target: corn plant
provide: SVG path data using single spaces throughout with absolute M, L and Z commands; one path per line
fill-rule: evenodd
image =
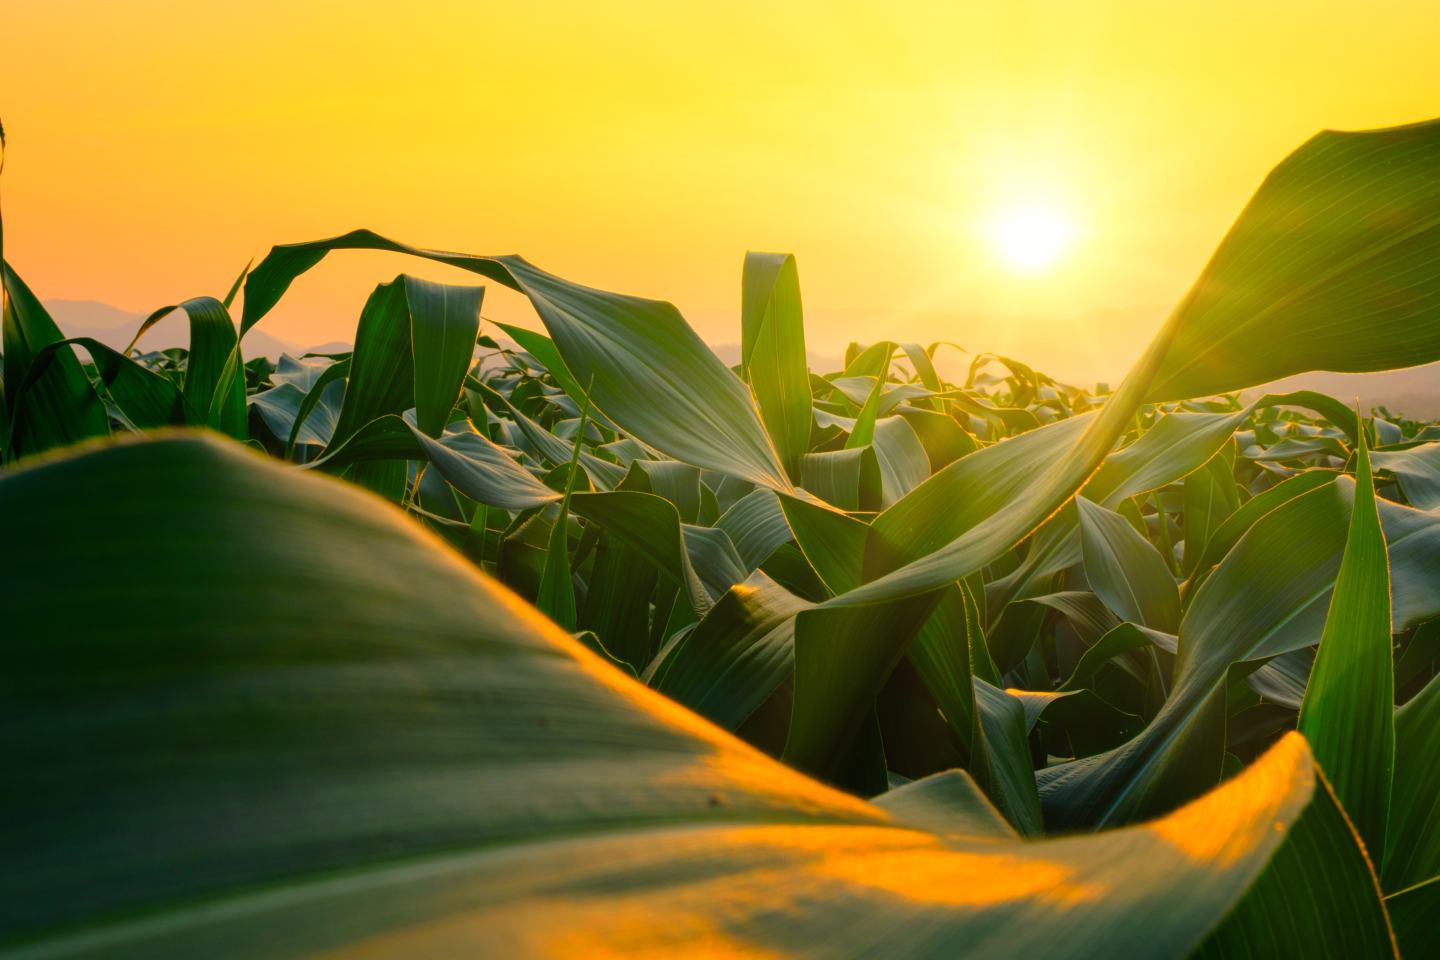
M 515 258 L 414 248 L 367 231 L 275 248 L 223 295 L 157 309 L 125 351 L 63 334 L 5 256 L 0 583 L 7 641 L 0 941 L 11 956 L 537 955 L 1094 956 L 1426 956 L 1425 920 L 1440 908 L 1440 679 L 1440 427 L 1309 391 L 1244 397 L 1237 392 L 1307 370 L 1376 371 L 1440 360 L 1440 121 L 1382 130 L 1318 134 L 1272 170 L 1129 374 L 1114 390 L 1064 385 L 1012 357 L 974 354 L 959 384 L 939 372 L 961 355 L 953 344 L 856 343 L 836 372 L 809 371 L 795 258 L 752 252 L 741 271 L 741 362 L 727 368 L 669 304 L 578 286 Z M 244 360 L 244 339 L 301 275 L 332 253 L 363 248 L 437 262 L 527 296 L 545 333 L 485 319 L 482 288 L 398 276 L 368 297 L 349 353 Z M 148 327 L 176 309 L 189 316 L 189 348 L 142 352 Z

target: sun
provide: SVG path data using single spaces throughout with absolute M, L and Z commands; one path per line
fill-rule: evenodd
M 990 239 L 997 257 L 1016 273 L 1036 274 L 1053 267 L 1068 251 L 1074 238 L 1075 230 L 1072 221 L 1058 208 L 1036 204 L 1008 208 L 996 214 L 990 225 Z

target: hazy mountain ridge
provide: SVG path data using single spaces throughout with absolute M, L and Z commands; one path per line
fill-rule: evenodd
M 66 337 L 90 337 L 118 350 L 124 350 L 148 314 L 131 312 L 97 300 L 44 300 L 44 305 Z M 138 345 L 140 349 L 153 350 L 189 346 L 189 319 L 178 309 L 164 317 L 145 333 Z M 297 355 L 308 350 L 255 328 L 244 339 L 246 357 L 265 356 L 275 360 L 282 352 Z
M 1440 417 L 1440 363 L 1384 372 L 1363 374 L 1322 372 L 1300 374 L 1264 387 L 1243 392 L 1249 398 L 1266 391 L 1317 390 L 1349 403 L 1358 397 L 1363 410 L 1382 405 L 1395 414 L 1418 418 Z M 49 300 L 44 304 L 66 336 L 89 336 L 117 349 L 124 349 L 146 316 L 94 300 Z M 277 359 L 282 352 L 297 356 L 304 352 L 327 353 L 351 349 L 348 343 L 330 342 L 305 348 L 256 328 L 245 337 L 245 355 Z M 141 347 L 152 350 L 188 345 L 189 338 L 188 321 L 178 310 L 159 321 L 141 340 Z M 1124 316 L 1138 327 L 1152 311 L 1148 308 L 1114 308 L 1091 311 L 1085 315 L 1093 319 Z M 813 350 L 806 353 L 813 370 L 840 369 L 843 357 Z M 710 345 L 723 362 L 732 366 L 740 361 L 740 344 L 728 342 Z M 964 360 L 947 357 L 940 365 L 945 376 L 963 378 Z M 1093 383 L 1078 378 L 1073 382 Z

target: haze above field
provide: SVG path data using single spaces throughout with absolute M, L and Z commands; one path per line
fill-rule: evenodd
M 99 300 L 133 312 L 226 288 L 245 262 L 274 245 L 366 226 L 416 244 L 488 253 L 517 252 L 566 278 L 675 301 L 711 344 L 738 340 L 739 263 L 746 248 L 795 251 L 799 260 L 812 351 L 837 356 L 850 339 L 944 340 L 1009 353 L 1069 380 L 1115 379 L 1131 362 L 1274 160 L 1320 127 L 1373 127 L 1430 117 L 1440 99 L 1440 8 L 1432 3 L 1256 3 L 760 4 L 522 4 L 319 2 L 256 0 L 237 6 L 148 1 L 108 5 L 59 1 L 5 6 L 0 109 L 9 137 L 4 183 L 6 255 L 44 299 Z M 446 270 L 371 254 L 340 257 L 303 279 L 261 331 L 302 346 L 353 338 L 355 316 L 370 287 L 402 270 L 465 282 Z M 524 320 L 522 301 L 491 287 L 485 314 Z

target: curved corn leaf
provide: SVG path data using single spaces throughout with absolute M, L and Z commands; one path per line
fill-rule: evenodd
M 1432 510 L 1440 507 L 1440 443 L 1430 442 L 1403 449 L 1371 451 L 1370 461 L 1376 470 L 1388 472 L 1395 478 L 1406 500 L 1419 509 Z
M 65 338 L 40 302 L 7 263 L 0 263 L 0 278 L 5 296 L 3 316 L 3 369 L 8 411 L 3 454 L 7 460 L 108 433 L 108 419 L 103 405 L 93 389 L 72 349 L 59 349 L 48 355 L 45 368 L 28 382 L 38 353 Z M 23 397 L 17 394 L 22 384 L 26 384 Z
M 562 495 L 548 487 L 515 461 L 507 451 L 466 426 L 455 426 L 438 440 L 424 434 L 404 418 L 390 415 L 376 419 L 320 458 L 305 464 L 304 468 L 337 472 L 351 464 L 391 460 L 414 460 L 426 462 L 454 488 L 479 503 L 508 510 L 529 510 L 559 500 Z
M 1256 522 L 1197 591 L 1182 621 L 1173 690 L 1157 716 L 1140 736 L 1114 751 L 1039 771 L 1038 777 L 1047 826 L 1053 829 L 1124 822 L 1175 805 L 1218 781 L 1223 720 L 1223 680 L 1232 664 L 1261 660 L 1312 645 L 1320 639 L 1331 594 L 1341 564 L 1352 507 L 1348 481 L 1326 483 L 1281 505 Z M 1440 615 L 1440 573 L 1432 562 L 1440 548 L 1440 517 L 1381 500 L 1379 505 L 1388 551 L 1396 630 Z
M 778 496 L 772 491 L 763 488 L 754 490 L 730 506 L 715 522 L 714 526 L 727 534 L 747 570 L 753 570 L 764 562 L 780 547 L 793 539 Z
M 1433 268 L 1440 256 L 1440 180 L 1433 174 L 1440 157 L 1440 121 L 1356 132 L 1323 131 L 1304 144 L 1271 172 L 1229 231 L 1176 314 L 1178 336 L 1145 394 L 1148 400 L 1176 400 L 1234 390 L 1310 370 L 1367 371 L 1415 365 L 1440 358 L 1440 273 Z
M 1017 836 L 1014 830 L 964 770 L 950 770 L 915 781 L 876 797 L 873 802 L 877 806 L 889 812 L 902 822 L 942 835 L 975 836 L 992 836 L 998 839 L 1009 839 Z
M 485 257 L 420 249 L 391 241 L 369 231 L 358 230 L 332 239 L 275 247 L 246 279 L 242 333 L 249 330 L 273 308 L 295 277 L 319 263 L 333 249 L 375 249 L 413 255 L 480 274 L 528 296 L 576 383 L 591 383 L 589 394 L 598 412 L 645 443 L 684 462 L 784 490 L 790 485 L 747 389 L 708 349 L 671 304 L 605 292 L 566 282 L 514 256 Z
M 789 592 L 761 571 L 755 571 L 743 582 L 732 587 L 706 613 L 699 623 L 665 656 L 650 683 L 656 689 L 722 727 L 735 731 L 791 675 L 794 665 L 795 615 L 814 606 Z
M 1248 500 L 1229 516 L 1210 537 L 1203 555 L 1197 566 L 1197 574 L 1202 574 L 1220 562 L 1244 534 L 1263 517 L 1286 503 L 1315 489 L 1333 482 L 1336 475 L 1328 471 L 1308 470 L 1289 478 Z
M 564 441 L 521 412 L 504 396 L 482 384 L 477 384 L 482 397 L 488 402 L 496 404 L 501 408 L 533 448 L 533 452 L 541 459 L 560 465 L 568 463 L 573 451 L 573 445 Z M 581 449 L 579 461 L 594 485 L 602 490 L 618 487 L 625 478 L 627 471 L 619 465 L 600 458 Z
M 1123 622 L 1105 631 L 1094 644 L 1087 648 L 1076 664 L 1070 675 L 1058 689 L 1062 691 L 1078 690 L 1102 668 L 1118 656 L 1132 650 L 1146 650 L 1155 646 L 1154 633 L 1132 623 Z
M 847 511 L 872 510 L 878 508 L 882 498 L 882 480 L 875 449 L 871 444 L 860 447 L 809 453 L 800 458 L 800 484 L 804 490 L 834 506 Z
M 744 579 L 741 562 L 731 546 L 729 556 L 721 552 L 705 552 L 704 557 L 711 562 L 696 565 L 686 531 L 695 529 L 683 524 L 674 504 L 660 496 L 638 491 L 620 491 L 575 494 L 571 501 L 571 511 L 598 525 L 650 559 L 662 575 L 675 582 L 684 590 L 695 613 L 701 616 L 736 583 Z
M 1266 871 L 1241 904 L 1192 956 L 1200 960 L 1221 960 L 1269 955 L 1300 957 L 1399 957 L 1384 903 L 1379 900 L 1379 890 L 1370 861 L 1323 773 L 1318 773 L 1314 799 L 1293 826 L 1295 840 L 1280 849 Z
M 26 374 L 13 399 L 21 406 L 38 380 L 43 377 L 57 354 L 74 345 L 83 346 L 89 355 L 106 393 L 127 425 L 138 430 L 184 425 L 189 420 L 186 404 L 178 387 L 170 380 L 92 337 L 72 337 L 50 343 L 35 353 Z
M 1147 493 L 1184 477 L 1201 468 L 1228 442 L 1253 407 L 1230 413 L 1172 412 L 1161 417 L 1134 442 L 1110 455 L 1084 487 L 1085 496 L 1096 503 L 1114 509 L 1125 499 Z
M 1000 681 L 985 645 L 973 596 L 962 582 L 944 591 L 912 643 L 907 655 L 968 757 L 970 771 L 982 789 L 1010 824 L 1024 834 L 1039 834 L 1042 824 L 1023 717 L 1019 705 L 995 686 Z
M 343 443 L 361 428 L 377 418 L 415 408 L 419 430 L 434 438 L 440 434 L 458 396 L 474 351 L 483 287 L 447 287 L 402 274 L 391 282 L 377 286 L 361 313 L 344 396 L 332 443 Z
M 186 404 L 198 417 L 192 423 L 205 424 L 238 439 L 247 437 L 247 413 L 244 378 L 239 369 L 242 363 L 237 333 L 228 311 L 220 301 L 210 297 L 197 297 L 151 315 L 153 320 L 175 309 L 184 311 L 189 321 L 190 341 L 183 391 Z
M 862 579 L 861 563 L 870 526 L 833 508 L 791 496 L 780 497 L 780 504 L 796 543 L 810 565 L 832 594 L 841 594 L 858 586 Z
M 930 462 L 925 449 L 915 431 L 904 417 L 894 416 L 884 418 L 875 424 L 871 443 L 879 474 L 882 509 L 892 505 L 914 489 L 930 475 Z
M 921 833 L 895 825 L 890 814 L 799 777 L 627 679 L 364 493 L 285 470 L 211 439 L 181 437 L 109 447 L 4 477 L 0 505 L 23 526 L 66 524 L 67 538 L 5 567 L 0 583 L 13 638 L 45 624 L 46 642 L 13 644 L 5 729 L 29 731 L 10 744 L 9 767 L 20 788 L 0 795 L 10 833 L 1 936 L 37 950 L 161 956 L 255 956 L 317 952 L 352 944 L 406 955 L 460 950 L 473 931 L 523 954 L 581 943 L 698 954 L 741 941 L 783 951 L 823 941 L 854 950 L 867 941 L 904 956 L 963 942 L 976 956 L 1048 944 L 1062 955 L 1089 956 L 1102 946 L 1142 957 L 1183 954 L 1232 911 L 1314 797 L 1313 769 L 1304 742 L 1295 736 L 1213 796 L 1147 827 L 1033 844 Z M 559 893 L 570 889 L 570 905 L 537 926 L 534 911 Z M 71 577 L 104 589 L 52 602 Z M 133 547 L 173 529 L 187 533 L 137 557 Z M 111 494 L 102 502 L 79 494 L 99 476 Z M 321 602 L 327 618 L 291 615 Z M 777 901 L 793 905 L 782 924 L 773 920 Z M 251 584 L 247 596 L 230 589 L 237 576 Z
M 1159 552 L 1120 515 L 1097 505 L 1082 496 L 1076 500 L 1086 576 L 1092 589 L 1119 619 L 1166 632 L 1176 632 L 1180 617 L 1180 598 L 1176 584 Z

